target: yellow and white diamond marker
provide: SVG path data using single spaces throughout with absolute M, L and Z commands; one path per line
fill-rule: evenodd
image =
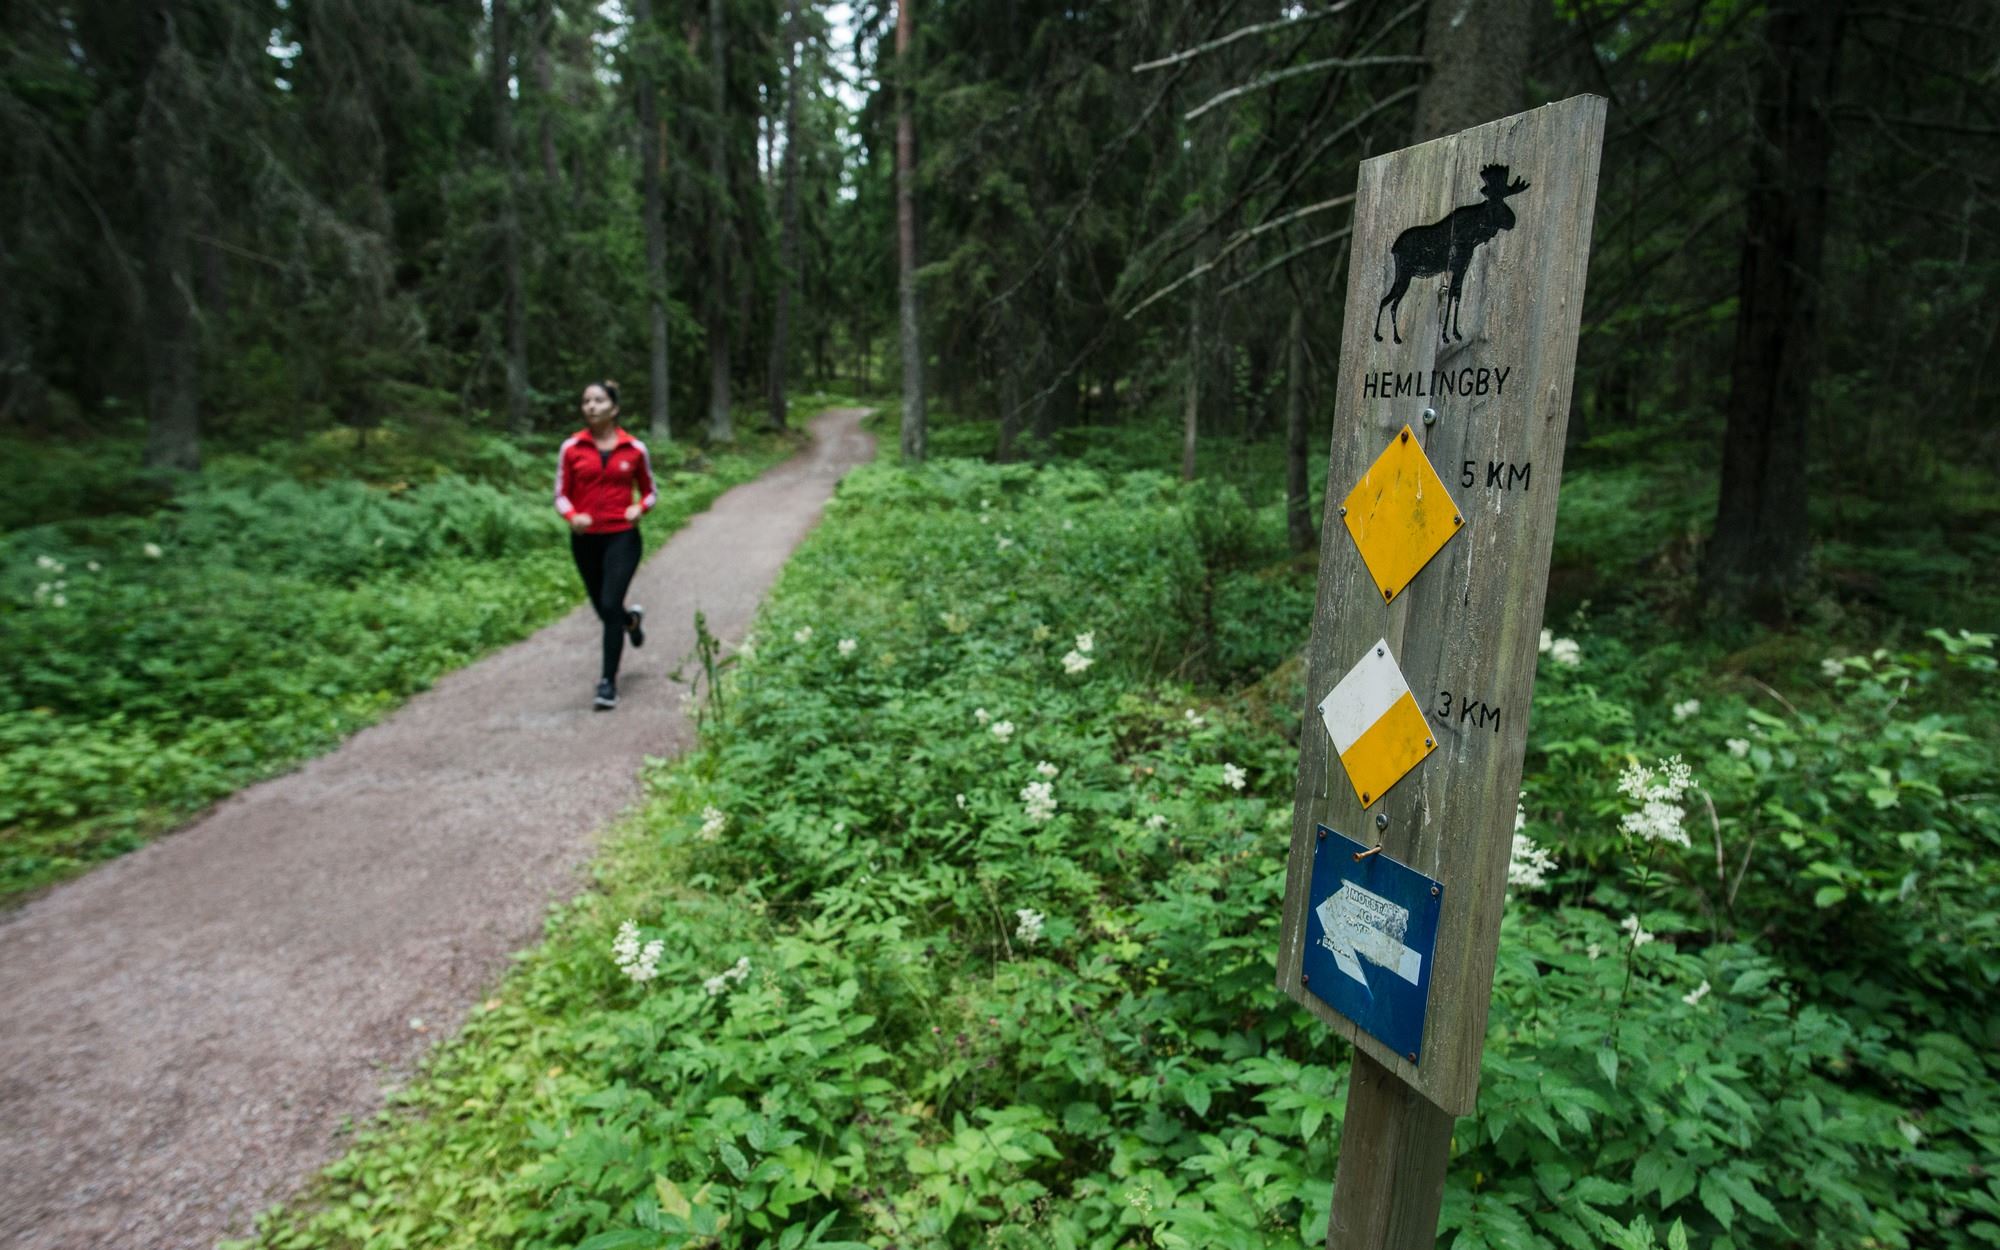
M 1318 705 L 1335 750 L 1365 810 L 1436 748 L 1422 711 L 1384 640 L 1375 644 Z
M 1465 520 L 1407 424 L 1371 465 L 1344 501 L 1341 515 L 1385 603 L 1392 601 L 1464 524 Z

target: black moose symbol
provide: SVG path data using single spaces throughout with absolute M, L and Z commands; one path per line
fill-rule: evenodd
M 1395 273 L 1389 290 L 1379 303 L 1373 338 L 1380 342 L 1379 324 L 1382 308 L 1390 309 L 1394 342 L 1401 343 L 1397 317 L 1399 307 L 1412 279 L 1449 272 L 1449 281 L 1440 315 L 1440 338 L 1462 339 L 1457 323 L 1469 264 L 1476 248 L 1516 225 L 1516 215 L 1504 200 L 1529 188 L 1527 182 L 1518 178 L 1508 184 L 1508 165 L 1488 165 L 1481 171 L 1483 202 L 1457 207 L 1443 221 L 1404 230 L 1391 245 Z

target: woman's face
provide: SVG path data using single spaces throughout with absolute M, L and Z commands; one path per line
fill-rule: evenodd
M 607 420 L 616 413 L 616 406 L 604 388 L 594 384 L 586 387 L 582 394 L 581 405 L 582 414 L 588 423 L 596 424 Z

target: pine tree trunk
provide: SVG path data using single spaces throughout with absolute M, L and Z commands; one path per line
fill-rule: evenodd
M 525 301 L 521 256 L 520 181 L 513 145 L 513 104 L 508 87 L 512 66 L 510 43 L 512 21 L 506 0 L 491 0 L 490 92 L 493 111 L 494 145 L 503 176 L 500 233 L 504 279 L 503 314 L 505 397 L 508 427 L 517 437 L 532 433 L 533 416 L 529 401 L 526 356 Z
M 1195 477 L 1200 410 L 1204 344 L 1201 335 L 1201 294 L 1199 290 L 1191 305 L 1188 339 L 1189 344 L 1184 412 L 1181 476 L 1183 481 L 1193 481 Z
M 554 16 L 550 0 L 537 0 L 532 53 L 532 68 L 536 95 L 538 140 L 546 192 L 552 196 L 560 192 L 561 176 L 554 130 L 555 92 L 551 49 L 550 44 L 554 34 Z
M 926 458 L 927 427 L 916 271 L 918 267 L 916 209 L 914 199 L 915 167 L 915 141 L 913 112 L 914 76 L 909 50 L 913 35 L 912 0 L 898 0 L 896 45 L 897 63 L 896 179 L 899 273 L 899 322 L 903 380 L 900 450 L 904 461 L 921 462 Z
M 635 77 L 650 326 L 649 371 L 649 431 L 652 441 L 663 446 L 671 441 L 668 320 L 665 305 L 667 287 L 666 234 L 662 180 L 664 170 L 663 137 L 652 70 L 650 47 L 642 47 Z M 633 0 L 633 19 L 643 44 L 653 33 L 652 0 Z
M 190 94 L 186 56 L 177 39 L 177 5 L 163 1 L 146 19 L 151 53 L 138 124 L 136 174 L 143 208 L 141 234 L 143 307 L 141 328 L 147 383 L 147 435 L 142 461 L 148 469 L 197 470 L 200 466 L 200 431 L 197 320 L 191 301 L 189 232 L 192 194 L 188 182 L 186 118 L 179 108 Z
M 709 0 L 707 37 L 712 81 L 712 129 L 709 155 L 710 175 L 713 185 L 709 237 L 709 288 L 706 299 L 710 378 L 708 437 L 711 443 L 726 444 L 734 441 L 731 413 L 731 385 L 729 273 L 729 208 L 732 192 L 729 184 L 725 7 L 723 0 Z
M 1811 391 L 1817 367 L 1818 303 L 1828 204 L 1827 175 L 1833 141 L 1831 114 L 1843 29 L 1843 0 L 1773 0 L 1765 21 L 1765 58 L 1758 84 L 1756 140 L 1751 147 L 1751 178 L 1739 282 L 1739 302 L 1716 523 L 1703 568 L 1703 584 L 1713 599 L 1768 619 L 1782 614 L 1786 597 L 1802 585 L 1808 572 L 1807 447 Z
M 1305 378 L 1307 359 L 1303 308 L 1294 303 L 1289 322 L 1286 391 L 1286 478 L 1288 539 L 1293 550 L 1302 552 L 1314 548 L 1318 528 L 1310 511 L 1310 502 L 1308 421 L 1305 400 Z
M 1421 50 L 1430 62 L 1428 75 L 1417 97 L 1413 142 L 1421 142 L 1520 111 L 1525 103 L 1525 80 L 1536 13 L 1546 5 L 1533 0 L 1430 0 Z
M 794 288 L 797 283 L 799 221 L 798 154 L 798 122 L 801 73 L 799 0 L 790 0 L 787 16 L 789 43 L 784 132 L 781 259 L 768 377 L 768 425 L 773 430 L 784 430 L 787 422 L 786 387 L 790 357 L 790 314 Z
M 1021 423 L 1020 371 L 1016 363 L 1011 360 L 1000 362 L 1000 425 L 995 459 L 1001 464 L 1013 461 Z

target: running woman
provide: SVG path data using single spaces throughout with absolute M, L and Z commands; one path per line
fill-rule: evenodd
M 610 380 L 589 383 L 582 392 L 581 411 L 587 426 L 564 441 L 559 452 L 554 501 L 557 512 L 571 525 L 571 551 L 593 607 L 602 622 L 602 674 L 595 693 L 594 706 L 602 711 L 616 707 L 616 680 L 624 641 L 628 634 L 634 647 L 644 646 L 643 608 L 623 601 L 643 553 L 637 520 L 654 506 L 657 496 L 647 447 L 616 424 L 619 387 Z

